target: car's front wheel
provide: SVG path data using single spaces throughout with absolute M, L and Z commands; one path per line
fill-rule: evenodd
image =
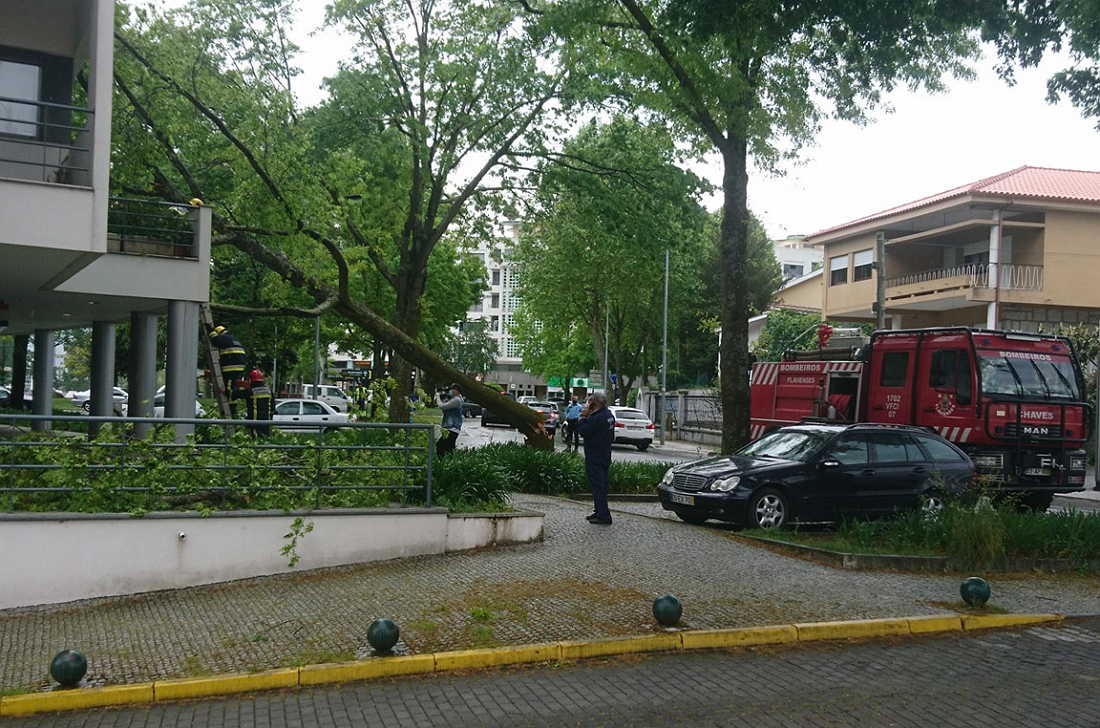
M 1033 492 L 1024 494 L 1018 502 L 1018 509 L 1023 512 L 1028 512 L 1043 513 L 1049 508 L 1053 500 L 1053 494 L 1040 492 L 1038 493 Z
M 790 517 L 790 511 L 789 502 L 785 494 L 775 488 L 764 488 L 754 494 L 750 502 L 747 516 L 748 526 L 752 528 L 769 529 L 777 528 L 787 523 Z

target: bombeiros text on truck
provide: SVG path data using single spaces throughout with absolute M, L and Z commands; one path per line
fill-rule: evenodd
M 751 435 L 754 439 L 775 428 L 815 417 L 840 422 L 894 423 L 930 428 L 968 452 L 982 478 L 1003 492 L 1017 494 L 1025 505 L 1045 509 L 1055 493 L 1083 490 L 1087 458 L 1083 448 L 1089 435 L 1090 417 L 1082 374 L 1071 342 L 1065 337 L 957 327 L 875 331 L 863 347 L 842 349 L 826 347 L 832 328 L 819 330 L 819 350 L 810 352 L 787 352 L 783 361 L 755 363 L 751 380 Z

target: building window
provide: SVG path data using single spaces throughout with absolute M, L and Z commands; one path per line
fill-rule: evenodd
M 500 295 L 497 293 L 493 293 L 491 296 L 490 308 L 495 309 L 500 308 Z
M 492 275 L 491 282 L 493 286 L 499 286 L 501 281 L 501 273 L 499 269 L 492 269 Z
M 469 310 L 470 312 L 475 313 L 481 312 L 483 309 L 483 299 L 479 299 L 476 303 L 473 304 Z
M 859 281 L 868 280 L 872 277 L 873 261 L 873 251 L 869 249 L 857 252 L 853 256 L 853 281 Z
M 500 316 L 491 316 L 491 323 L 490 327 L 492 331 L 496 332 L 500 331 Z
M 0 60 L 0 99 L 23 99 L 34 102 L 40 101 L 41 68 L 37 65 Z M 0 134 L 14 135 L 25 137 L 38 137 L 38 110 L 36 106 L 7 100 L 0 100 Z
M 788 280 L 802 276 L 804 270 L 804 266 L 800 264 L 783 264 L 783 279 Z
M 830 285 L 835 285 L 847 283 L 848 258 L 847 254 L 830 258 Z

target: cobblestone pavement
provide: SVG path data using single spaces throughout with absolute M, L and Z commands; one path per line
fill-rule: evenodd
M 5 722 L 10 728 L 54 727 L 121 728 L 299 726 L 306 728 L 370 725 L 405 726 L 745 726 L 764 727 L 885 726 L 1060 726 L 1088 728 L 1100 725 L 1100 618 L 1057 627 L 904 641 L 821 645 L 766 650 L 670 655 L 463 675 L 442 675 L 150 707 L 47 716 Z
M 364 644 L 367 625 L 383 615 L 399 622 L 406 650 L 415 653 L 469 647 L 638 634 L 652 630 L 651 599 L 661 593 L 672 592 L 683 600 L 687 627 L 715 628 L 815 620 L 900 616 L 941 612 L 958 606 L 958 578 L 949 576 L 840 571 L 734 542 L 722 528 L 698 527 L 616 512 L 613 527 L 592 526 L 584 521 L 589 505 L 523 495 L 516 504 L 546 512 L 546 542 L 444 556 L 424 557 L 263 578 L 131 597 L 93 600 L 56 607 L 0 612 L 0 689 L 44 689 L 48 659 L 62 648 L 80 649 L 90 658 L 88 682 L 113 684 L 169 677 L 251 670 L 355 658 Z M 994 579 L 992 604 L 1008 610 L 1078 614 L 1099 612 L 1100 578 L 1038 576 Z

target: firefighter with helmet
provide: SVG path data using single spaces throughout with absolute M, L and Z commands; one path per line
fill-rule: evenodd
M 222 374 L 224 390 L 231 401 L 239 397 L 238 384 L 244 377 L 247 363 L 247 352 L 236 337 L 232 335 L 226 327 L 220 325 L 213 328 L 209 334 L 213 346 L 217 351 L 218 359 Z
M 272 419 L 272 407 L 273 403 L 272 390 L 267 385 L 265 376 L 259 366 L 253 366 L 249 370 L 244 379 L 248 387 L 246 402 L 248 420 L 255 420 L 268 421 Z M 270 436 L 270 425 L 253 425 L 252 429 L 254 436 Z

